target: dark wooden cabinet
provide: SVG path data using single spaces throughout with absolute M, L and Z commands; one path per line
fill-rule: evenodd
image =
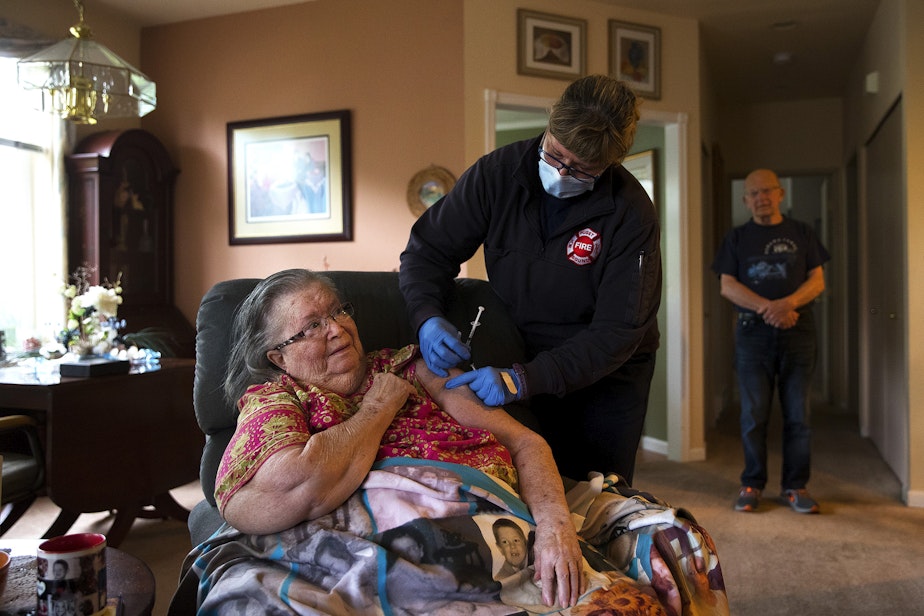
M 69 181 L 68 222 L 68 267 L 70 273 L 82 264 L 94 268 L 91 283 L 121 280 L 123 302 L 118 315 L 126 320 L 126 332 L 133 332 L 152 327 L 169 332 L 175 355 L 193 358 L 195 330 L 174 305 L 173 211 L 175 182 L 178 172 L 165 148 L 155 136 L 143 129 L 98 132 L 85 138 L 65 160 Z

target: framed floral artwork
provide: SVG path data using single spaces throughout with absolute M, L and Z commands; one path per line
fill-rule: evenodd
M 659 100 L 661 95 L 660 80 L 660 28 L 611 20 L 609 20 L 609 71 L 610 75 L 628 83 L 638 95 L 654 100 Z
M 519 74 L 573 80 L 585 75 L 586 57 L 586 20 L 577 19 L 537 12 L 525 9 L 518 9 L 518 62 L 517 69 Z
M 346 241 L 352 240 L 351 165 L 351 135 L 349 110 L 340 110 L 321 113 L 227 123 L 229 191 L 229 240 L 231 245 L 294 242 Z

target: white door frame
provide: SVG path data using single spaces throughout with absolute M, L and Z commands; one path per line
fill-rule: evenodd
M 692 356 L 692 348 L 699 348 L 690 341 L 690 332 L 701 332 L 702 327 L 691 327 L 690 286 L 693 276 L 701 276 L 700 261 L 687 258 L 690 241 L 686 230 L 691 228 L 689 217 L 687 144 L 688 124 L 687 113 L 642 110 L 641 123 L 663 126 L 665 133 L 665 172 L 662 220 L 662 231 L 666 248 L 662 256 L 664 281 L 663 300 L 666 304 L 666 323 L 662 324 L 663 343 L 659 361 L 666 361 L 667 383 L 667 444 L 661 447 L 672 461 L 697 461 L 706 459 L 706 451 L 703 433 L 703 405 L 694 403 L 692 391 L 702 391 L 703 368 Z M 485 153 L 495 150 L 496 111 L 498 107 L 548 111 L 554 100 L 548 98 L 508 93 L 485 89 Z

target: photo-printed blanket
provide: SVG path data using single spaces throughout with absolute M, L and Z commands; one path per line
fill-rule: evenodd
M 245 535 L 226 525 L 186 556 L 181 584 L 197 584 L 199 614 L 465 615 L 595 614 L 674 615 L 728 614 L 728 604 L 717 554 L 710 536 L 688 515 L 626 485 L 616 476 L 596 475 L 568 490 L 567 498 L 582 541 L 587 589 L 576 607 L 543 606 L 529 551 L 535 526 L 526 506 L 507 485 L 466 466 L 396 457 L 376 464 L 359 491 L 332 513 L 273 535 Z

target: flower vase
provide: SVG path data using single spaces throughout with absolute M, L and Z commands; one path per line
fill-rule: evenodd
M 87 360 L 96 356 L 94 352 L 94 346 L 92 342 L 88 340 L 79 340 L 70 348 L 79 361 L 83 360 Z

